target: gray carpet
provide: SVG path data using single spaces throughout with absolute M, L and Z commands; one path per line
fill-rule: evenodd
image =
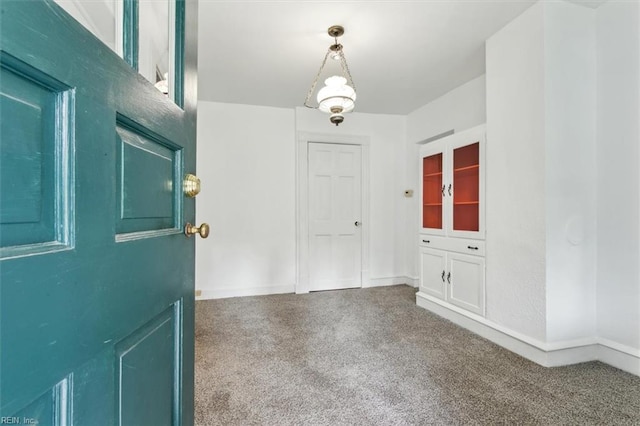
M 538 366 L 431 313 L 415 306 L 415 289 L 405 286 L 324 292 L 305 295 L 281 295 L 202 301 L 196 302 L 196 425 L 472 425 L 476 424 L 533 425 L 640 425 L 640 378 L 597 362 L 550 369 Z

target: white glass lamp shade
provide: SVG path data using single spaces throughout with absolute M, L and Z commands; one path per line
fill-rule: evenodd
M 355 105 L 356 94 L 353 88 L 347 84 L 346 78 L 339 76 L 333 76 L 325 79 L 325 86 L 318 92 L 317 99 L 320 110 L 327 113 L 333 113 L 332 109 L 337 109 L 337 112 L 347 113 L 353 110 Z

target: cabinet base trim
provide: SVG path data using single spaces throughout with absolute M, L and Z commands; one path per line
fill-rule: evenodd
M 478 315 L 468 312 L 419 291 L 416 295 L 416 304 L 421 307 L 432 312 L 529 360 L 546 367 L 554 367 L 592 361 L 600 361 L 640 377 L 640 350 L 624 346 L 614 342 L 599 338 L 588 338 L 570 341 L 546 343 L 521 334 L 494 323 Z

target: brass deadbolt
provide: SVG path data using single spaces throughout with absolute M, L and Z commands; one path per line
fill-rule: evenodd
M 183 181 L 183 192 L 185 196 L 192 198 L 199 194 L 201 189 L 201 184 L 200 179 L 196 176 L 192 174 L 186 174 Z

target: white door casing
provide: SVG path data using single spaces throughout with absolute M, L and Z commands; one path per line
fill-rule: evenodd
M 309 291 L 330 290 L 361 287 L 361 148 L 357 145 L 351 145 L 320 143 L 310 143 L 308 153 L 309 215 Z
M 298 132 L 297 147 L 297 233 L 296 262 L 297 272 L 296 293 L 305 293 L 316 290 L 334 288 L 369 287 L 369 137 L 365 136 L 325 134 Z M 352 203 L 347 207 L 340 206 L 333 212 L 331 221 L 337 228 L 331 232 L 333 236 L 320 238 L 319 247 L 311 246 L 312 232 L 326 235 L 326 225 L 316 219 L 328 213 L 325 205 L 317 214 L 312 211 L 312 203 L 319 205 L 324 195 L 320 193 L 316 195 L 317 199 L 312 200 L 312 182 L 310 182 L 310 152 L 312 146 L 331 146 L 337 144 L 342 147 L 344 156 L 336 155 L 336 181 L 340 181 L 341 172 L 346 167 L 345 163 L 348 157 L 354 153 L 353 148 L 360 151 L 360 170 L 359 177 L 360 201 L 358 206 Z M 326 266 L 330 259 L 340 259 L 337 267 L 329 267 L 333 272 L 320 271 L 315 259 Z M 336 198 L 354 200 L 347 188 L 337 189 Z M 355 237 L 360 241 L 358 253 L 353 253 Z M 333 247 L 334 240 L 343 240 L 344 247 Z M 347 221 L 346 217 L 359 211 L 359 217 Z M 348 278 L 347 269 L 360 281 L 354 284 L 354 278 Z M 351 244 L 351 251 L 348 257 L 343 254 Z M 343 181 L 349 181 L 347 173 L 342 173 Z M 322 186 L 322 178 L 313 185 Z M 315 282 L 312 289 L 311 284 L 312 272 Z M 331 239 L 331 251 L 326 247 Z M 326 285 L 333 280 L 332 288 Z M 360 226 L 355 226 L 356 221 L 360 222 Z M 352 178 L 357 180 L 350 171 Z M 336 281 L 341 282 L 336 287 Z M 332 273 L 334 278 L 329 278 Z

